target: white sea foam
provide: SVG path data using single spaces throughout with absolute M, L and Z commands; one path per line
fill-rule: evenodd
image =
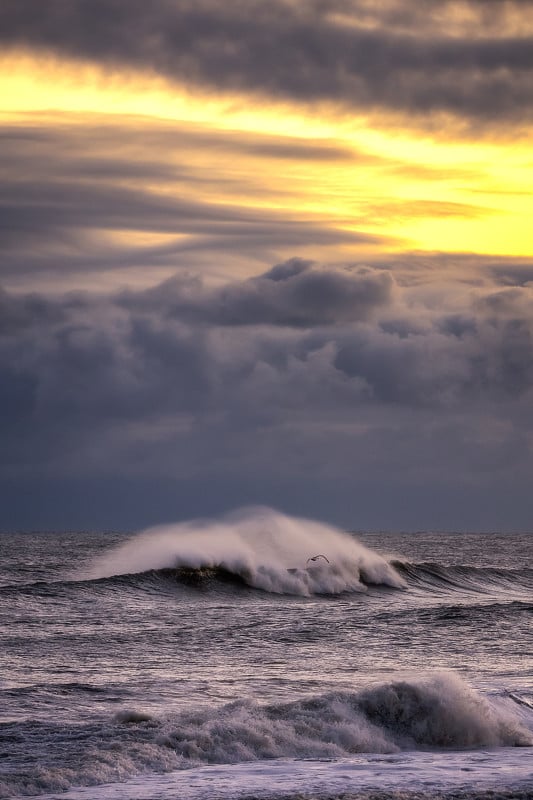
M 154 527 L 137 535 L 127 542 L 109 551 L 95 561 L 83 577 L 100 578 L 167 568 L 222 568 L 241 577 L 251 586 L 271 592 L 304 595 L 365 591 L 368 584 L 385 585 L 402 589 L 404 581 L 389 563 L 378 554 L 364 546 L 353 537 L 325 523 L 284 515 L 272 509 L 262 507 L 242 509 L 215 520 L 198 520 Z M 307 560 L 321 553 L 327 558 Z
M 531 800 L 532 792 L 530 753 L 515 750 L 441 753 L 410 752 L 389 756 L 357 756 L 335 760 L 297 760 L 287 759 L 231 765 L 211 765 L 165 775 L 143 775 L 123 783 L 114 783 L 99 787 L 96 794 L 94 788 L 75 788 L 61 795 L 61 800 L 138 800 L 229 800 L 256 798 L 266 800 L 410 800 Z M 58 795 L 44 795 L 41 800 L 58 800 Z
M 298 757 L 312 758 L 329 757 L 337 758 L 360 752 L 390 753 L 419 748 L 471 749 L 502 746 L 533 746 L 533 735 L 512 711 L 495 706 L 453 674 L 444 672 L 417 679 L 411 678 L 372 686 L 360 692 L 334 692 L 291 703 L 261 706 L 249 701 L 239 701 L 216 710 L 208 709 L 180 715 L 178 724 L 172 719 L 165 721 L 158 735 L 158 742 L 170 748 L 184 758 L 201 763 L 231 763 L 265 758 Z
M 265 766 L 275 759 L 342 760 L 360 754 L 389 755 L 397 766 L 403 753 L 469 750 L 479 752 L 488 748 L 511 746 L 533 746 L 533 734 L 513 713 L 512 706 L 504 707 L 475 691 L 453 674 L 437 673 L 423 678 L 412 678 L 371 686 L 361 691 L 329 693 L 290 703 L 278 703 L 265 706 L 249 701 L 238 701 L 219 708 L 198 708 L 157 718 L 140 711 L 124 709 L 99 730 L 92 727 L 89 748 L 64 767 L 36 768 L 33 772 L 0 785 L 0 797 L 64 790 L 70 785 L 91 785 L 126 779 L 143 772 L 149 773 L 198 768 L 204 765 L 260 762 Z M 84 736 L 77 736 L 82 748 Z

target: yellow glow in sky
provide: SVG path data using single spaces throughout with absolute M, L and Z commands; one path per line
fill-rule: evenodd
M 478 140 L 431 135 L 414 127 L 397 129 L 387 119 L 348 116 L 323 107 L 319 115 L 304 107 L 267 104 L 253 98 L 193 94 L 140 75 L 107 74 L 92 67 L 12 52 L 0 62 L 0 92 L 3 122 L 17 122 L 30 112 L 46 113 L 46 119 L 64 123 L 77 115 L 76 124 L 83 124 L 84 115 L 97 113 L 112 123 L 120 116 L 126 125 L 136 125 L 132 117 L 140 114 L 156 125 L 170 122 L 195 124 L 200 130 L 272 138 L 291 137 L 296 145 L 327 143 L 347 151 L 339 158 L 275 158 L 272 154 L 245 150 L 229 159 L 227 153 L 205 146 L 169 154 L 170 163 L 177 167 L 181 160 L 206 175 L 203 184 L 187 184 L 188 197 L 198 202 L 205 200 L 222 205 L 239 205 L 318 222 L 335 231 L 356 231 L 389 238 L 388 250 L 421 250 L 521 256 L 533 255 L 531 224 L 533 217 L 533 161 L 530 141 L 527 137 Z M 172 184 L 154 185 L 154 190 L 171 193 L 177 190 Z M 210 186 L 209 176 L 217 177 Z

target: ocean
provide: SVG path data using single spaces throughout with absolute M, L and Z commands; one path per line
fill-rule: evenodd
M 252 508 L 217 519 L 165 525 L 137 534 L 90 532 L 3 533 L 0 538 L 0 796 L 116 800 L 272 798 L 315 799 L 533 798 L 533 534 L 496 533 L 372 532 L 344 533 L 324 523 L 289 517 L 267 508 Z

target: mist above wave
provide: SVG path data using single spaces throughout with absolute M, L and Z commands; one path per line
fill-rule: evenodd
M 240 577 L 252 587 L 276 593 L 304 595 L 365 591 L 368 584 L 403 588 L 405 583 L 396 570 L 381 556 L 363 545 L 352 536 L 322 522 L 287 516 L 268 507 L 242 509 L 217 519 L 204 519 L 159 526 L 145 530 L 126 542 L 97 557 L 82 577 L 94 579 L 164 569 L 222 569 Z M 325 557 L 310 560 L 320 554 Z

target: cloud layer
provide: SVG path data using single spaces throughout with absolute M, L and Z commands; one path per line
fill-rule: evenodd
M 514 493 L 526 490 L 514 473 L 524 476 L 532 465 L 533 432 L 530 410 L 533 393 L 533 289 L 529 286 L 477 288 L 461 299 L 452 291 L 436 296 L 421 287 L 401 288 L 390 271 L 365 266 L 328 270 L 295 257 L 254 278 L 213 286 L 183 275 L 147 289 L 100 295 L 73 293 L 57 296 L 1 294 L 0 367 L 2 442 L 1 476 L 7 485 L 30 485 L 41 477 L 56 488 L 70 482 L 108 481 L 109 486 L 142 486 L 147 519 L 158 518 L 152 483 L 167 487 L 158 514 L 202 513 L 202 487 L 208 486 L 210 507 L 227 507 L 234 500 L 273 501 L 298 511 L 305 491 L 313 511 L 347 524 L 353 493 L 367 492 L 373 503 L 380 489 L 390 497 L 422 487 L 440 497 L 452 488 L 455 498 L 470 485 L 473 495 L 503 485 L 514 474 Z M 455 513 L 440 510 L 442 520 L 449 524 Z M 363 518 L 372 519 L 363 502 Z M 526 524 L 518 513 L 515 525 Z M 422 502 L 422 516 L 430 514 Z
M 156 270 L 156 277 L 171 274 L 180 266 L 193 265 L 219 275 L 254 260 L 268 264 L 281 253 L 306 247 L 317 248 L 384 244 L 388 237 L 355 228 L 324 209 L 319 213 L 301 211 L 292 198 L 304 178 L 272 182 L 269 173 L 297 165 L 304 176 L 318 163 L 358 164 L 377 159 L 328 141 L 316 142 L 296 138 L 222 131 L 182 123 L 156 124 L 144 119 L 63 116 L 56 120 L 35 118 L 28 116 L 25 124 L 5 124 L 0 132 L 0 160 L 3 176 L 0 192 L 0 240 L 3 250 L 0 280 L 25 286 L 28 280 L 41 281 L 51 276 L 86 286 L 101 276 L 124 282 L 140 271 Z
M 303 3 L 286 0 L 218 3 L 213 0 L 155 0 L 148 4 L 140 0 L 48 0 L 45 14 L 39 13 L 35 0 L 4 0 L 0 9 L 0 40 L 9 45 L 43 48 L 70 58 L 87 60 L 118 69 L 140 69 L 160 75 L 173 81 L 211 91 L 243 92 L 300 102 L 328 101 L 363 110 L 381 109 L 420 114 L 439 111 L 484 121 L 532 119 L 533 19 L 530 3 L 517 0 L 452 0 L 421 4 L 408 0 L 371 3 L 366 0 L 315 0 Z

